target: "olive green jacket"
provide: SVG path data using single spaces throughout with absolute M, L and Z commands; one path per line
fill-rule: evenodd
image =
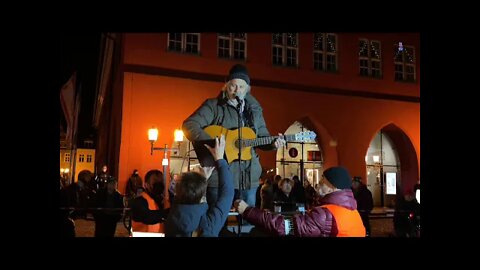
M 227 103 L 222 91 L 217 98 L 208 99 L 190 116 L 183 122 L 183 130 L 187 138 L 191 141 L 212 139 L 203 129 L 209 126 L 214 125 L 222 126 L 228 129 L 238 129 L 238 113 L 235 107 Z M 245 107 L 244 112 L 245 126 L 252 128 L 258 137 L 265 137 L 270 135 L 265 122 L 262 108 L 256 99 L 250 93 L 249 92 L 245 97 Z M 244 189 L 252 189 L 258 187 L 262 170 L 258 156 L 253 146 L 251 150 L 252 159 L 247 161 L 243 161 L 244 177 Z M 234 187 L 239 190 L 241 176 L 239 162 L 236 160 L 229 164 L 230 169 L 234 176 Z M 218 187 L 218 176 L 216 170 L 212 174 L 208 181 L 208 187 Z M 272 150 L 276 148 L 272 145 L 255 147 L 264 150 Z

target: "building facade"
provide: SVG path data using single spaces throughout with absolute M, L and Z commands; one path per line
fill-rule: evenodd
M 150 33 L 146 34 L 109 34 L 104 37 L 103 60 L 96 101 L 94 121 L 98 131 L 97 154 L 100 163 L 108 164 L 111 171 L 119 180 L 119 189 L 123 193 L 128 176 L 137 168 L 143 177 L 148 170 L 162 167 L 163 152 L 151 153 L 146 131 L 153 126 L 159 129 L 159 137 L 156 146 L 180 146 L 179 153 L 170 153 L 169 174 L 186 170 L 185 162 L 187 142 L 177 145 L 174 141 L 174 130 L 180 128 L 183 121 L 208 98 L 217 96 L 225 82 L 230 67 L 237 63 L 245 64 L 250 73 L 252 92 L 262 106 L 267 127 L 272 135 L 306 130 L 314 132 L 318 137 L 307 146 L 291 144 L 284 150 L 266 152 L 258 151 L 262 165 L 265 169 L 272 169 L 286 177 L 304 173 L 311 182 L 326 168 L 339 165 L 347 167 L 352 175 L 361 176 L 373 191 L 375 185 L 381 189 L 381 199 L 376 204 L 384 204 L 386 185 L 385 172 L 389 155 L 394 156 L 398 193 L 403 193 L 420 180 L 420 33 Z M 390 150 L 383 149 L 383 138 L 389 142 Z M 300 160 L 311 162 L 298 165 Z
M 95 172 L 95 148 L 86 148 L 68 149 L 64 147 L 60 147 L 60 174 L 69 179 L 73 173 L 74 175 L 73 181 L 78 181 L 78 174 L 83 170 L 88 170 L 93 173 Z

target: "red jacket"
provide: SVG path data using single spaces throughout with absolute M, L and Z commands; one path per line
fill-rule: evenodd
M 305 214 L 297 214 L 293 216 L 294 235 L 301 237 L 326 237 L 349 236 L 360 236 L 362 230 L 365 231 L 359 215 L 356 209 L 357 205 L 352 192 L 349 188 L 328 194 L 322 198 L 320 205 Z M 285 218 L 281 215 L 276 214 L 256 208 L 248 207 L 243 214 L 243 217 L 252 224 L 256 225 L 264 231 L 273 235 L 281 236 L 285 235 Z M 343 220 L 345 215 L 339 214 L 336 210 L 333 214 L 328 205 L 334 205 L 339 206 L 347 211 L 340 211 L 347 214 L 349 220 Z M 354 226 L 346 226 L 353 221 Z M 337 223 L 341 224 L 338 227 Z M 354 235 L 349 235 L 351 233 Z

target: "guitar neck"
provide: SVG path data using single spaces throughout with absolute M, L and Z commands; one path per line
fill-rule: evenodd
M 262 137 L 260 138 L 243 140 L 243 147 L 254 147 L 264 145 L 272 144 L 272 142 L 276 139 L 280 137 L 281 136 L 270 136 L 268 137 Z M 286 141 L 292 141 L 295 139 L 295 135 L 284 135 L 281 137 L 284 137 Z

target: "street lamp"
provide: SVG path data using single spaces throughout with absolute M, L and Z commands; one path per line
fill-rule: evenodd
M 184 134 L 182 130 L 180 129 L 175 129 L 174 134 L 174 141 L 177 143 L 178 151 L 174 151 L 174 155 L 178 156 L 180 153 L 181 143 L 183 142 Z
M 177 148 L 168 148 L 168 144 L 164 144 L 164 147 L 154 147 L 154 144 L 158 138 L 158 129 L 152 127 L 152 128 L 148 130 L 148 138 L 150 142 L 151 146 L 151 155 L 153 155 L 153 151 L 156 150 L 163 151 L 164 153 L 164 157 L 162 161 L 163 171 L 163 178 L 164 186 L 166 187 L 166 179 L 168 163 L 167 152 L 170 151 L 179 151 L 179 149 Z M 178 131 L 177 129 L 174 134 L 175 136 L 175 141 L 177 141 L 177 135 L 179 138 Z M 181 133 L 182 137 L 180 141 L 183 141 L 183 132 Z M 165 187 L 165 192 L 167 191 L 167 187 L 166 189 Z
M 158 129 L 152 127 L 152 128 L 148 130 L 148 137 L 151 144 L 151 155 L 153 155 L 154 146 L 153 146 L 158 137 Z
M 177 143 L 183 142 L 184 133 L 183 132 L 181 129 L 176 129 L 174 133 L 175 142 L 179 142 Z

